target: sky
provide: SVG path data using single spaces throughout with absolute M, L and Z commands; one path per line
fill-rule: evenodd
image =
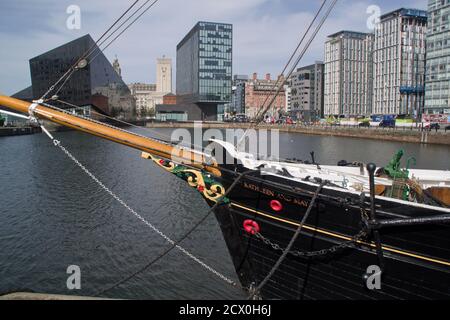
M 233 74 L 249 74 L 257 72 L 261 77 L 268 72 L 275 76 L 280 73 L 323 0 L 161 0 L 104 53 L 112 61 L 116 55 L 120 62 L 125 83 L 139 82 L 154 83 L 156 76 L 156 59 L 164 55 L 173 59 L 174 71 L 173 75 L 175 84 L 176 46 L 189 30 L 199 21 L 208 21 L 229 23 L 233 24 Z M 29 66 L 29 59 L 88 33 L 96 40 L 135 0 L 0 0 L 0 6 L 0 93 L 11 95 L 31 85 Z M 324 43 L 328 35 L 343 30 L 370 32 L 367 23 L 373 13 L 367 13 L 367 9 L 372 6 L 378 6 L 383 14 L 401 7 L 427 9 L 427 0 L 339 0 L 336 6 L 299 66 L 303 66 L 324 58 Z M 70 17 L 66 10 L 72 5 L 80 7 L 81 29 L 67 29 L 67 21 Z

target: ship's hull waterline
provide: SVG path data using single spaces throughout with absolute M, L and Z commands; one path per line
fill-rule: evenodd
M 301 257 L 289 254 L 277 271 L 259 293 L 261 298 L 268 299 L 450 299 L 450 226 L 444 224 L 425 226 L 402 226 L 381 230 L 383 257 L 381 262 L 377 254 L 375 244 L 371 235 L 349 247 L 311 257 Z M 282 253 L 282 249 L 287 247 L 306 211 L 316 187 L 307 184 L 295 183 L 281 186 L 272 176 L 253 176 L 243 179 L 230 195 L 231 203 L 216 210 L 216 215 L 242 285 L 247 288 L 256 287 L 269 273 Z M 328 249 L 349 241 L 364 227 L 360 202 L 357 197 L 350 199 L 346 193 L 325 189 L 315 206 L 291 252 L 315 252 Z M 379 210 L 378 219 L 395 219 L 399 217 L 416 217 L 440 215 L 438 211 L 416 207 L 410 207 L 387 201 L 377 204 Z M 367 272 L 370 266 L 380 267 L 380 262 L 385 265 L 381 278 L 381 289 L 368 286 Z M 245 230 L 244 225 L 247 220 L 255 221 L 259 226 L 261 235 L 270 241 L 270 245 Z M 284 208 L 276 212 L 270 205 L 273 200 L 279 201 Z M 369 210 L 368 197 L 362 206 Z M 229 185 L 230 181 L 223 180 L 224 185 Z M 278 249 L 273 248 L 273 244 L 279 245 Z
M 217 205 L 216 215 L 242 285 L 246 288 L 256 288 L 269 273 L 287 246 L 308 209 L 312 208 L 300 235 L 290 253 L 260 292 L 256 292 L 260 297 L 270 299 L 450 299 L 450 226 L 442 222 L 448 222 L 450 210 L 443 208 L 378 197 L 375 204 L 376 218 L 386 222 L 402 219 L 418 219 L 408 224 L 402 223 L 375 231 L 368 221 L 368 217 L 374 214 L 369 197 L 341 188 L 331 187 L 315 182 L 289 179 L 280 175 L 263 174 L 257 170 L 249 170 L 239 164 L 223 165 L 191 150 L 178 148 L 170 144 L 144 137 L 38 104 L 33 104 L 30 110 L 30 103 L 0 95 L 0 104 L 19 112 L 34 116 L 143 151 L 144 158 L 152 159 L 159 166 L 183 179 L 202 194 L 210 205 Z M 382 268 L 381 289 L 368 287 L 369 266 Z M 319 185 L 323 187 L 316 201 L 312 203 L 314 193 L 318 191 Z M 365 236 L 352 241 L 352 237 L 362 232 Z M 381 243 L 376 241 L 375 232 L 380 232 Z M 314 257 L 306 257 L 305 253 L 318 252 Z M 177 164 L 171 161 L 174 155 L 178 158 Z M 240 178 L 234 189 L 230 187 Z M 249 221 L 254 229 L 247 229 Z M 260 230 L 255 236 L 255 225 Z M 345 247 L 339 247 L 343 243 L 350 243 Z

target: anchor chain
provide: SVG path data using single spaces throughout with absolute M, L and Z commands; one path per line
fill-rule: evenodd
M 367 232 L 363 229 L 349 240 L 341 243 L 330 248 L 314 251 L 305 251 L 293 250 L 289 252 L 290 255 L 298 257 L 303 257 L 314 258 L 336 253 L 347 248 L 351 248 L 359 241 L 363 240 L 367 236 Z M 255 233 L 255 236 L 262 241 L 267 245 L 273 248 L 274 250 L 284 252 L 285 248 L 284 250 L 279 244 L 273 242 L 269 239 L 265 237 L 260 233 Z
M 314 258 L 336 253 L 345 249 L 354 247 L 357 243 L 366 239 L 369 234 L 369 231 L 367 227 L 370 219 L 365 209 L 364 210 L 365 205 L 364 204 L 365 195 L 363 192 L 360 196 L 360 206 L 361 222 L 363 226 L 360 231 L 349 240 L 342 242 L 339 244 L 326 249 L 323 249 L 315 251 L 308 251 L 292 250 L 288 253 L 293 256 L 300 257 Z M 265 244 L 269 246 L 274 250 L 283 252 L 286 250 L 278 244 L 263 236 L 261 233 L 254 230 L 254 235 Z
M 60 141 L 56 139 L 47 131 L 43 125 L 41 125 L 44 131 L 56 147 L 57 147 L 98 185 L 107 193 L 126 209 L 139 220 L 161 237 L 168 243 L 176 248 L 189 258 L 206 270 L 216 276 L 230 285 L 234 287 L 241 287 L 237 283 L 204 262 L 186 249 L 181 246 L 175 241 L 165 234 L 139 214 L 102 182 L 92 173 L 69 151 L 62 145 Z

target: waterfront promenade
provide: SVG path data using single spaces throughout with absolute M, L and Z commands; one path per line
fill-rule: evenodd
M 371 127 L 345 126 L 323 125 L 310 125 L 260 124 L 257 129 L 277 129 L 281 132 L 292 133 L 297 133 L 309 135 L 333 136 L 355 138 L 377 140 L 397 142 L 417 143 L 443 145 L 450 145 L 450 131 L 438 130 L 440 131 L 430 130 L 422 130 L 416 127 L 399 127 L 393 128 Z M 251 125 L 248 123 L 231 123 L 209 122 L 205 122 L 202 125 L 203 129 L 246 129 Z M 154 122 L 146 124 L 148 128 L 194 128 L 194 122 L 175 122 L 161 123 Z
M 321 125 L 312 125 L 260 124 L 257 129 L 264 129 L 269 130 L 276 129 L 281 132 L 290 133 L 296 133 L 308 135 L 330 136 L 354 138 L 367 139 L 383 141 L 428 144 L 441 145 L 450 145 L 450 131 L 440 130 L 424 130 L 414 127 L 399 127 L 393 128 L 371 127 L 345 126 Z M 203 122 L 202 129 L 245 129 L 249 128 L 250 123 Z M 28 127 L 19 127 L 7 128 L 0 128 L 0 137 L 20 135 L 26 135 L 40 132 L 40 128 Z M 167 128 L 171 129 L 184 128 L 189 129 L 194 128 L 194 122 L 149 122 L 145 125 L 149 128 Z M 50 131 L 57 131 L 57 128 L 52 127 Z M 138 125 L 144 125 L 142 122 Z
M 41 132 L 41 129 L 38 127 L 0 127 L 0 137 L 10 136 L 27 135 Z

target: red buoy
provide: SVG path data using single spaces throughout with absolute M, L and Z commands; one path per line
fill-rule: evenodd
M 243 224 L 244 229 L 248 234 L 255 235 L 255 234 L 260 232 L 260 228 L 259 224 L 256 221 L 252 220 L 245 220 Z
M 274 211 L 279 212 L 283 209 L 283 206 L 280 201 L 276 200 L 273 200 L 270 202 L 270 206 Z

